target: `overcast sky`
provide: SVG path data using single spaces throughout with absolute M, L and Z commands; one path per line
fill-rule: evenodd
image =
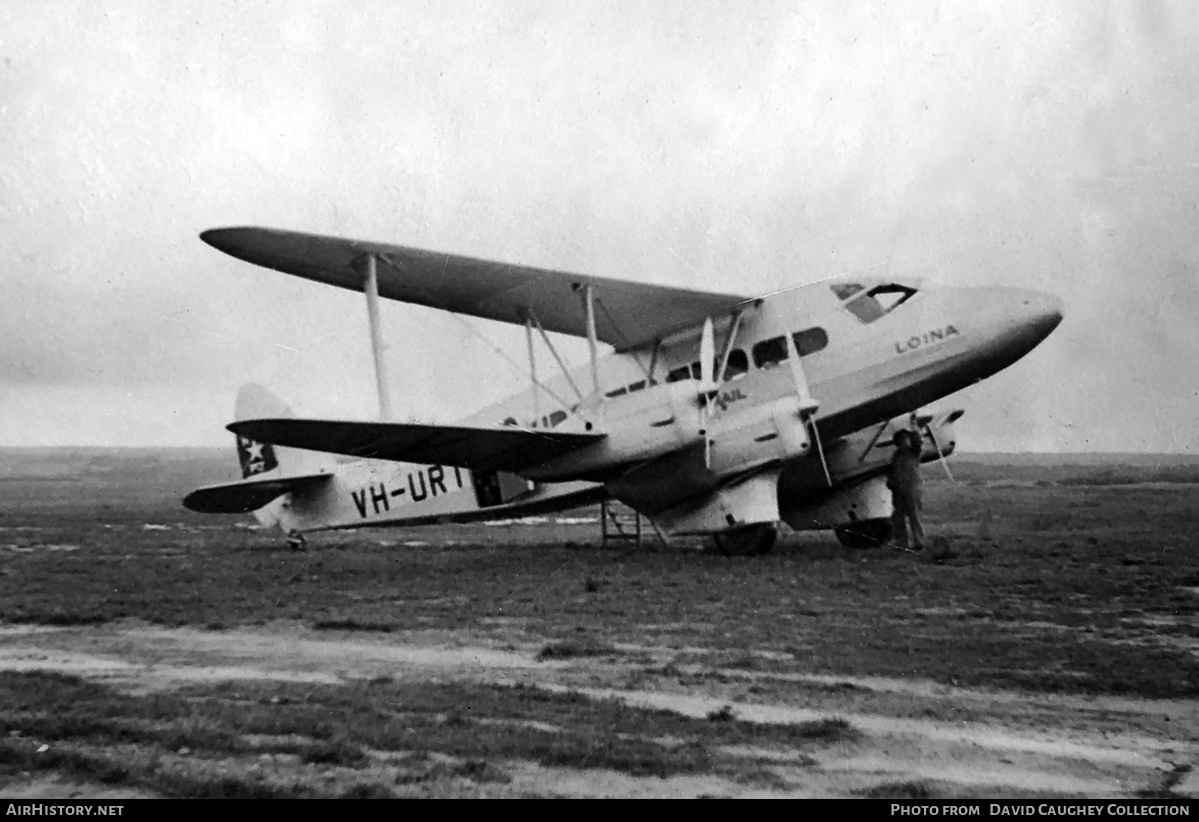
M 692 287 L 763 292 L 877 264 L 955 284 L 1004 283 L 1052 291 L 1065 298 L 1066 320 L 1040 348 L 1002 374 L 941 404 L 968 408 L 958 432 L 964 450 L 1199 452 L 1199 137 L 1199 14 L 1194 3 L 1063 0 L 858 3 L 477 2 L 0 2 L 0 444 L 194 445 L 226 443 L 234 393 L 243 381 L 261 381 L 309 416 L 365 418 L 375 413 L 373 382 L 362 297 L 237 262 L 198 241 L 208 227 L 252 224 L 373 239 L 596 274 Z M 522 387 L 524 340 L 520 329 L 389 302 L 383 307 L 394 405 L 401 416 L 449 420 Z

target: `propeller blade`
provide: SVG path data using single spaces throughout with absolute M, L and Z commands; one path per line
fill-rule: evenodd
M 711 317 L 707 317 L 704 322 L 701 336 L 699 357 L 701 374 L 700 378 L 701 390 L 708 391 L 714 388 L 715 347 L 714 332 L 714 327 Z
M 822 443 L 815 418 L 809 419 L 809 434 L 811 439 L 815 445 L 818 457 L 819 457 L 827 485 L 832 488 L 833 483 L 827 461 L 824 452 Z
M 700 405 L 700 429 L 698 433 L 704 440 L 704 460 L 706 469 L 711 467 L 711 441 L 708 430 L 711 424 L 712 410 L 712 396 L 716 388 L 713 377 L 715 353 L 714 326 L 711 317 L 706 317 L 701 332 L 699 357 L 700 367 L 698 398 Z
M 938 459 L 948 479 L 952 482 L 956 482 L 950 470 L 942 450 L 932 430 L 931 423 L 925 425 L 925 429 L 938 455 Z
M 809 384 L 793 336 L 789 334 L 785 336 L 788 352 L 788 360 L 797 395 L 801 402 L 801 414 L 811 415 L 819 405 L 811 395 Z

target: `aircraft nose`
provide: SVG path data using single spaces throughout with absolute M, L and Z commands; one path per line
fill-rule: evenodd
M 979 294 L 978 315 L 981 326 L 987 329 L 982 336 L 987 340 L 980 351 L 988 361 L 994 359 L 1003 367 L 1021 358 L 1042 342 L 1058 325 L 1063 317 L 1063 302 L 1054 295 L 1033 290 L 1004 287 L 986 289 Z
M 1020 305 L 1018 311 L 1019 321 L 1026 333 L 1035 337 L 1038 342 L 1048 336 L 1062 321 L 1064 308 L 1062 300 L 1053 294 L 1029 290 L 1022 290 L 1016 295 Z

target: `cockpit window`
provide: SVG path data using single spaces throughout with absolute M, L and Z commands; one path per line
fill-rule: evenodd
M 871 323 L 885 316 L 886 312 L 879 303 L 868 295 L 864 296 L 846 303 L 845 307 L 859 319 L 863 323 Z
M 839 299 L 846 300 L 855 294 L 863 290 L 863 286 L 857 283 L 838 283 L 831 286 L 832 290 Z
M 916 289 L 897 284 L 888 284 L 875 287 L 868 292 L 868 296 L 872 297 L 884 308 L 884 313 L 888 313 L 916 294 Z
M 844 301 L 844 307 L 852 313 L 863 323 L 874 322 L 892 311 L 917 293 L 916 289 L 896 283 L 878 285 L 866 290 L 858 283 L 840 283 L 832 286 L 834 293 Z

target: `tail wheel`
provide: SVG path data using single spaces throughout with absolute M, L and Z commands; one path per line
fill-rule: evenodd
M 834 527 L 834 532 L 839 543 L 846 547 L 856 549 L 865 549 L 881 547 L 891 539 L 892 533 L 891 523 L 889 519 L 873 519 L 854 522 Z
M 724 556 L 763 556 L 770 553 L 777 539 L 777 527 L 766 522 L 712 535 L 716 550 Z

